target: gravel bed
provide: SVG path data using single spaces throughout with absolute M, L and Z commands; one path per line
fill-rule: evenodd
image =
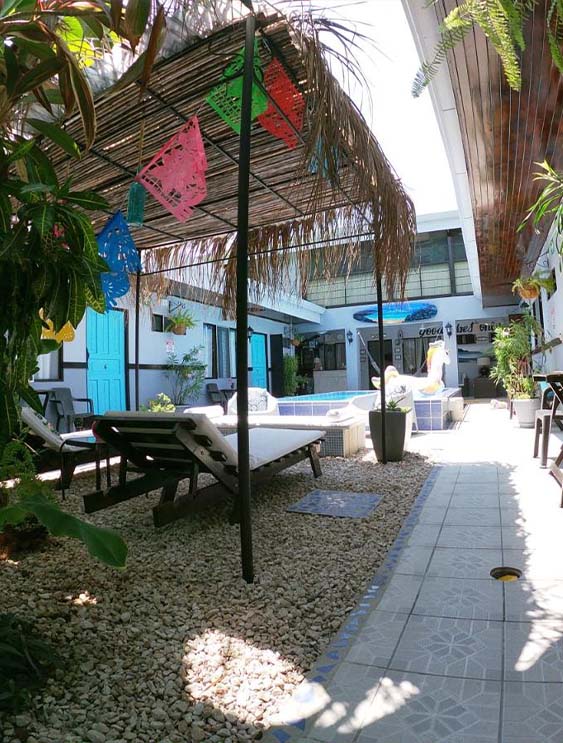
M 420 455 L 408 454 L 403 462 L 377 465 L 373 453 L 364 451 L 353 459 L 323 458 L 323 476 L 314 482 L 307 462 L 283 472 L 254 496 L 253 521 L 256 581 L 248 586 L 240 577 L 239 528 L 228 523 L 228 504 L 209 510 L 155 531 L 150 508 L 158 494 L 138 498 L 92 516 L 92 522 L 117 529 L 130 545 L 127 569 L 118 572 L 95 562 L 72 540 L 53 540 L 43 551 L 26 556 L 17 563 L 0 563 L 1 608 L 37 621 L 37 628 L 58 648 L 66 663 L 26 713 L 2 722 L 0 740 L 33 743 L 184 743 L 188 741 L 243 741 L 259 738 L 274 716 L 279 702 L 298 685 L 334 635 L 383 560 L 432 466 Z M 340 519 L 286 512 L 286 508 L 314 488 L 355 492 L 372 491 L 384 496 L 377 510 L 367 519 Z M 79 512 L 79 493 L 91 491 L 94 480 L 89 476 L 76 478 L 67 502 L 69 509 Z

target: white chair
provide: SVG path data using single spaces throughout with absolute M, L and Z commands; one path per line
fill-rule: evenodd
M 266 389 L 249 387 L 248 392 L 248 412 L 250 416 L 257 414 L 264 415 L 279 415 L 279 409 L 277 399 L 270 394 Z M 237 394 L 235 393 L 230 399 L 228 403 L 227 410 L 228 415 L 237 415 Z

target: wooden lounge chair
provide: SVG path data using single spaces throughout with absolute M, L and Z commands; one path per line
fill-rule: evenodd
M 37 469 L 41 472 L 60 468 L 61 476 L 56 488 L 62 490 L 63 499 L 65 494 L 65 490 L 70 486 L 75 469 L 77 465 L 96 461 L 96 488 L 101 488 L 100 456 L 106 457 L 107 469 L 106 473 L 109 478 L 109 451 L 106 445 L 102 442 L 95 440 L 91 431 L 76 432 L 69 434 L 61 434 L 48 422 L 46 418 L 28 406 L 23 406 L 21 414 L 22 423 L 28 428 L 31 435 L 31 447 L 37 456 Z
M 117 504 L 153 490 L 161 489 L 161 500 L 153 509 L 154 526 L 161 526 L 185 515 L 193 508 L 194 500 L 226 493 L 235 496 L 235 521 L 237 508 L 238 482 L 237 434 L 223 436 L 212 422 L 203 414 L 163 414 L 109 413 L 95 420 L 93 429 L 97 436 L 119 452 L 122 458 L 118 485 L 111 486 L 106 492 L 98 491 L 84 496 L 84 509 L 89 513 Z M 315 478 L 322 474 L 316 446 L 325 433 L 321 430 L 305 431 L 260 428 L 249 431 L 251 480 L 254 485 L 270 478 L 280 471 L 304 459 L 309 458 Z M 217 479 L 217 484 L 198 489 L 198 477 L 200 473 L 210 473 Z M 190 479 L 188 496 L 177 496 L 178 484 L 185 479 Z M 141 477 L 127 480 L 127 462 L 131 463 Z

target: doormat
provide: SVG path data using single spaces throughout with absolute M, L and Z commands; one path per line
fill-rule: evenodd
M 304 496 L 301 500 L 287 508 L 287 511 L 343 518 L 365 518 L 371 515 L 382 499 L 382 496 L 374 493 L 355 493 L 344 491 L 335 491 L 315 490 Z

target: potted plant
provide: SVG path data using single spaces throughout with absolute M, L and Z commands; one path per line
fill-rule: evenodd
M 538 298 L 541 289 L 543 288 L 549 293 L 553 293 L 555 286 L 555 281 L 551 275 L 543 276 L 537 274 L 533 274 L 528 277 L 520 277 L 513 282 L 512 289 L 513 293 L 517 292 L 522 299 L 528 301 L 532 301 Z
M 511 321 L 508 326 L 496 328 L 493 343 L 493 349 L 495 357 L 495 365 L 491 371 L 490 376 L 493 381 L 502 383 L 512 401 L 514 410 L 520 427 L 533 427 L 535 422 L 535 411 L 539 408 L 540 402 L 536 394 L 536 388 L 532 376 L 532 365 L 531 361 L 532 341 L 533 336 L 541 342 L 543 335 L 541 327 L 531 314 L 525 313 L 520 319 Z
M 173 314 L 168 319 L 167 330 L 177 335 L 185 335 L 188 328 L 192 328 L 195 326 L 195 322 L 191 314 L 186 311 L 179 310 Z
M 199 358 L 201 347 L 195 347 L 180 357 L 173 353 L 169 353 L 165 373 L 171 385 L 171 392 L 170 397 L 176 412 L 181 412 L 191 400 L 197 397 L 202 388 L 205 377 L 206 366 Z
M 403 459 L 406 430 L 406 421 L 407 415 L 411 409 L 407 407 L 400 407 L 398 403 L 393 400 L 389 400 L 386 405 L 385 431 L 386 456 L 388 461 L 399 461 Z M 369 420 L 370 432 L 377 460 L 381 462 L 383 453 L 382 448 L 383 439 L 382 432 L 382 413 L 381 409 L 374 409 L 369 411 Z

